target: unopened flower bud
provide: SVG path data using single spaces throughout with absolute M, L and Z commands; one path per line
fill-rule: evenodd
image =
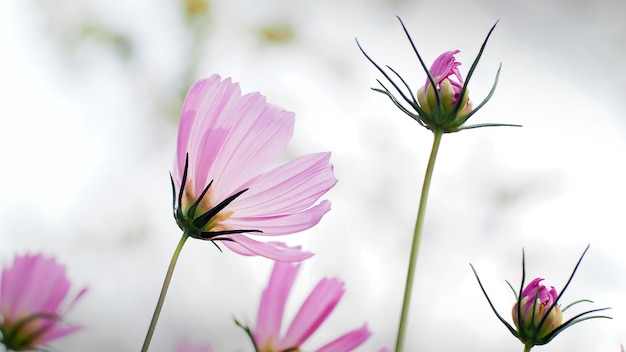
M 562 313 L 560 307 L 553 303 L 557 300 L 558 296 L 555 288 L 551 286 L 549 288 L 542 284 L 543 278 L 536 278 L 528 284 L 522 292 L 521 300 L 515 303 L 512 309 L 512 314 L 514 323 L 520 333 L 520 340 L 525 343 L 540 344 L 549 336 L 551 332 L 560 326 L 562 322 Z M 517 307 L 519 302 L 521 302 L 521 307 Z
M 456 61 L 455 56 L 459 50 L 445 52 L 438 57 L 431 66 L 430 73 L 436 86 L 435 88 L 427 77 L 425 85 L 418 90 L 417 95 L 417 99 L 422 110 L 427 114 L 433 116 L 435 121 L 450 122 L 464 118 L 472 111 L 472 104 L 469 99 L 468 90 L 466 89 L 463 95 L 462 101 L 457 111 L 454 109 L 460 97 L 463 86 L 463 79 L 458 69 L 460 62 Z M 440 101 L 437 101 L 437 93 L 438 93 Z

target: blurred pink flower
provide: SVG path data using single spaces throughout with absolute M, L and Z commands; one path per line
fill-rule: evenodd
M 33 255 L 16 256 L 12 266 L 3 269 L 0 287 L 0 312 L 2 319 L 0 326 L 2 334 L 2 343 L 10 350 L 21 351 L 39 348 L 51 341 L 77 331 L 80 327 L 62 323 L 62 317 L 81 296 L 85 293 L 87 289 L 83 289 L 67 303 L 66 298 L 70 289 L 70 283 L 66 276 L 65 268 L 57 263 L 54 258 L 47 258 L 40 254 Z
M 258 352 L 299 351 L 301 346 L 320 326 L 334 309 L 344 293 L 344 284 L 335 278 L 329 279 L 325 278 L 319 281 L 300 308 L 283 337 L 280 336 L 283 316 L 285 305 L 293 283 L 299 270 L 299 264 L 276 262 L 273 269 L 268 285 L 263 292 L 260 304 L 256 328 L 251 333 Z M 367 340 L 371 334 L 365 323 L 364 325 L 345 334 L 316 350 L 318 352 L 349 352 Z
M 179 343 L 177 347 L 176 352 L 212 352 L 212 347 L 208 344 L 195 344 L 188 341 L 184 341 L 184 342 Z
M 317 224 L 330 207 L 330 201 L 315 202 L 336 183 L 329 152 L 306 155 L 269 170 L 269 166 L 278 159 L 292 136 L 295 121 L 293 113 L 266 102 L 266 98 L 258 92 L 242 95 L 238 84 L 214 75 L 194 84 L 188 93 L 182 108 L 172 180 L 174 191 L 174 215 L 179 226 L 192 237 L 215 242 L 220 241 L 235 252 L 244 255 L 260 255 L 271 259 L 285 261 L 298 261 L 311 257 L 311 253 L 276 242 L 262 242 L 252 239 L 249 235 L 269 236 L 290 234 L 305 230 Z

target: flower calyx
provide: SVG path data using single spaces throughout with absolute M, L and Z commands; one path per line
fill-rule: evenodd
M 226 198 L 216 205 L 211 207 L 207 210 L 201 206 L 214 181 L 210 181 L 203 191 L 198 197 L 190 196 L 187 192 L 188 186 L 187 182 L 188 170 L 188 156 L 187 154 L 180 188 L 177 194 L 175 184 L 172 175 L 170 175 L 173 193 L 173 215 L 179 228 L 192 237 L 197 239 L 214 241 L 221 240 L 228 240 L 228 237 L 219 237 L 221 236 L 240 233 L 263 232 L 259 230 L 249 229 L 225 229 L 219 225 L 220 221 L 228 218 L 231 214 L 223 212 L 226 207 L 249 189 L 244 189 Z M 184 198 L 190 202 L 194 202 L 190 206 L 185 205 Z

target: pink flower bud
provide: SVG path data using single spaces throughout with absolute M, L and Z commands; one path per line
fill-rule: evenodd
M 432 115 L 438 107 L 442 109 L 439 113 L 446 115 L 453 113 L 455 106 L 460 98 L 461 93 L 463 86 L 463 79 L 458 68 L 462 64 L 456 60 L 454 55 L 461 51 L 458 50 L 444 52 L 436 59 L 429 70 L 436 87 L 431 84 L 430 79 L 427 78 L 424 86 L 419 89 L 417 93 L 417 99 L 421 107 L 427 114 Z M 468 95 L 468 90 L 466 89 L 459 109 L 454 119 L 459 119 L 465 117 L 471 112 L 473 107 Z M 441 105 L 437 100 L 437 96 L 435 89 L 438 93 Z
M 518 302 L 515 303 L 512 309 L 512 314 L 514 323 L 518 329 L 526 331 L 528 335 L 533 336 L 538 340 L 541 340 L 562 324 L 562 313 L 560 307 L 554 304 L 558 297 L 555 287 L 550 286 L 549 288 L 539 283 L 545 279 L 541 278 L 536 278 L 528 284 L 521 294 L 521 309 L 518 308 Z M 521 314 L 521 319 L 517 314 Z

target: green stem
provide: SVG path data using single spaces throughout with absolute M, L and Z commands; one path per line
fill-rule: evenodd
M 529 352 L 533 346 L 531 345 L 525 345 L 524 350 L 524 352 Z
M 141 350 L 143 352 L 147 352 L 163 305 L 164 301 L 173 273 L 175 267 L 179 256 L 183 246 L 189 236 L 188 232 L 184 232 L 174 252 L 169 265 L 162 287 L 154 313 L 147 333 Z
M 434 139 L 429 160 L 424 178 L 421 196 L 414 230 L 408 270 L 407 275 L 400 321 L 395 348 L 395 352 L 402 352 L 404 348 L 409 310 L 410 303 L 416 265 L 426 208 L 429 190 L 432 177 L 437 154 L 443 133 L 443 131 L 434 131 Z

